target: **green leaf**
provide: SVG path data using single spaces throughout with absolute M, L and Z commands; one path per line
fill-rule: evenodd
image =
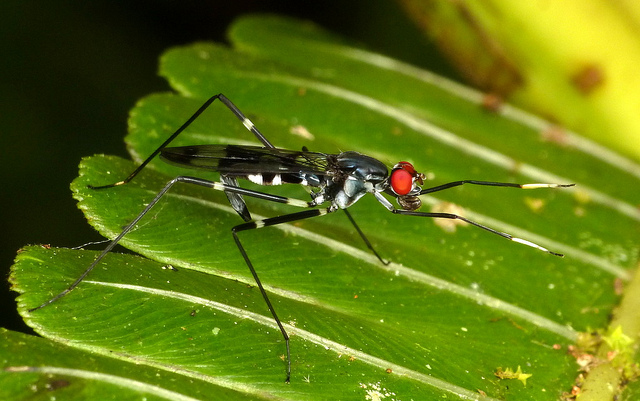
M 18 256 L 12 277 L 25 321 L 45 337 L 91 353 L 176 374 L 175 382 L 214 385 L 260 398 L 301 399 L 412 399 L 554 399 L 571 388 L 577 366 L 566 351 L 579 332 L 605 326 L 618 300 L 613 282 L 628 279 L 637 259 L 637 211 L 632 205 L 638 169 L 622 168 L 623 158 L 599 153 L 569 133 L 569 146 L 541 139 L 539 120 L 527 119 L 505 105 L 498 114 L 486 111 L 472 92 L 395 61 L 347 46 L 315 27 L 280 18 L 252 17 L 241 20 L 230 30 L 234 49 L 206 42 L 170 50 L 161 59 L 161 71 L 179 94 L 156 94 L 143 99 L 131 113 L 130 132 L 126 140 L 135 162 L 105 155 L 84 159 L 72 189 L 89 222 L 103 235 L 114 239 L 172 177 L 182 174 L 218 179 L 216 175 L 179 169 L 156 160 L 128 185 L 102 190 L 88 190 L 87 185 L 104 185 L 123 179 L 214 93 L 224 92 L 277 147 L 334 153 L 354 149 L 390 164 L 407 159 L 428 176 L 428 187 L 460 179 L 527 182 L 554 181 L 579 183 L 575 190 L 527 190 L 465 186 L 424 197 L 424 210 L 455 202 L 467 217 L 568 255 L 563 259 L 519 245 L 471 226 L 454 226 L 455 232 L 446 232 L 435 220 L 392 215 L 370 195 L 349 209 L 378 252 L 393 263 L 385 267 L 367 249 L 343 213 L 238 234 L 292 340 L 292 384 L 285 385 L 284 342 L 231 236 L 231 227 L 242 223 L 221 192 L 178 184 L 121 240 L 121 245 L 144 256 L 109 254 L 73 292 L 42 310 L 26 312 L 70 285 L 95 258 L 96 252 L 30 247 Z M 216 102 L 171 145 L 257 142 L 230 111 Z M 300 210 L 247 198 L 247 205 L 256 219 Z M 498 367 L 519 367 L 529 375 L 526 386 L 514 386 L 493 376 Z M 297 186 L 263 187 L 246 184 L 246 188 L 308 200 L 306 192 Z
M 135 363 L 113 354 L 107 357 L 81 350 L 56 342 L 5 330 L 0 328 L 0 356 L 3 368 L 0 372 L 0 398 L 4 400 L 85 400 L 89 399 L 138 400 L 142 398 L 149 400 L 194 400 L 208 398 L 208 394 L 215 394 L 217 400 L 251 399 L 262 399 L 242 391 L 237 391 L 203 380 L 193 380 L 177 370 L 166 370 Z

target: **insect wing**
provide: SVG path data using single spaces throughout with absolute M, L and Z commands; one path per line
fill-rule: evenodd
M 225 175 L 241 178 L 257 175 L 280 175 L 286 182 L 297 183 L 301 181 L 295 178 L 314 176 L 318 177 L 331 175 L 328 166 L 327 155 L 322 153 L 250 146 L 224 145 L 198 145 L 192 146 L 165 148 L 161 153 L 161 158 L 169 163 L 182 167 L 217 171 Z M 286 180 L 288 175 L 293 180 Z

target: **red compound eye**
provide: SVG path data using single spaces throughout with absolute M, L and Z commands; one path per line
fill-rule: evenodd
M 409 193 L 413 187 L 413 175 L 402 167 L 392 170 L 390 181 L 391 187 L 394 192 L 399 195 L 405 195 Z

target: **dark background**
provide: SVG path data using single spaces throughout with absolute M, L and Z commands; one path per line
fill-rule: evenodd
M 247 0 L 209 1 L 43 1 L 3 0 L 0 5 L 2 39 L 0 43 L 0 120 L 2 147 L 0 163 L 2 182 L 0 205 L 2 230 L 0 246 L 0 326 L 15 330 L 31 332 L 16 312 L 15 293 L 10 291 L 7 279 L 10 267 L 18 249 L 27 244 L 49 244 L 53 246 L 72 247 L 102 239 L 86 222 L 72 199 L 69 184 L 77 174 L 77 166 L 81 157 L 97 153 L 114 154 L 127 157 L 122 139 L 125 134 L 128 111 L 138 99 L 153 92 L 169 90 L 168 84 L 156 74 L 158 56 L 168 47 L 203 40 L 225 42 L 225 31 L 234 18 L 242 14 L 262 12 L 275 13 L 307 19 L 361 43 L 367 48 L 442 73 L 447 73 L 447 68 L 433 49 L 395 3 L 383 0 L 327 0 L 319 2 Z

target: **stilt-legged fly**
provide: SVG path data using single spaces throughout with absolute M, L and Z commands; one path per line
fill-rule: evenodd
M 286 343 L 286 382 L 290 381 L 291 365 L 289 338 L 238 236 L 239 232 L 286 223 L 323 215 L 342 209 L 366 245 L 382 263 L 389 264 L 375 250 L 346 209 L 370 192 L 390 213 L 402 215 L 460 220 L 505 238 L 557 256 L 563 256 L 534 243 L 491 228 L 452 213 L 429 212 L 416 211 L 422 205 L 419 196 L 466 184 L 527 189 L 569 187 L 575 184 L 521 184 L 467 180 L 463 180 L 423 189 L 424 174 L 418 173 L 410 162 L 400 161 L 389 170 L 385 164 L 373 158 L 354 151 L 348 151 L 337 154 L 311 152 L 304 148 L 300 151 L 277 149 L 236 106 L 221 93 L 209 99 L 176 131 L 124 180 L 108 185 L 89 187 L 97 190 L 101 190 L 127 184 L 157 155 L 167 162 L 186 168 L 210 170 L 220 172 L 220 182 L 185 176 L 179 176 L 169 181 L 135 219 L 122 230 L 83 273 L 66 289 L 29 312 L 34 311 L 49 305 L 73 290 L 116 245 L 157 203 L 176 183 L 187 183 L 206 187 L 225 192 L 233 208 L 245 222 L 232 228 L 232 235 Z M 262 144 L 261 146 L 211 145 L 198 145 L 181 147 L 166 147 L 217 99 L 224 104 Z M 242 196 L 248 196 L 268 201 L 281 203 L 307 209 L 299 212 L 253 221 Z M 246 179 L 259 185 L 297 184 L 310 187 L 311 201 L 284 197 L 238 187 L 238 179 Z M 384 195 L 395 198 L 401 208 L 396 208 Z M 319 208 L 323 203 L 329 206 Z

